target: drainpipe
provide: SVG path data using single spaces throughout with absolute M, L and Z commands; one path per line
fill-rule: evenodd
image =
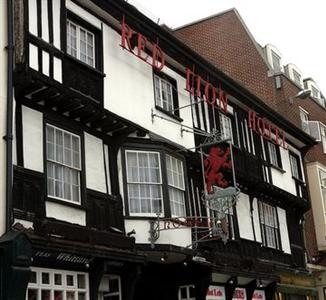
M 13 133 L 13 60 L 14 54 L 13 31 L 13 4 L 12 0 L 7 0 L 7 19 L 8 40 L 7 51 L 8 55 L 7 74 L 7 108 L 6 131 L 6 135 L 4 138 L 6 142 L 6 232 L 10 231 L 12 223 L 12 197 L 13 175 L 12 149 Z

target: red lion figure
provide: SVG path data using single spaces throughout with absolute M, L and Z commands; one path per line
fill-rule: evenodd
M 223 173 L 219 172 L 222 167 L 230 169 L 232 166 L 232 162 L 229 160 L 230 150 L 229 146 L 225 151 L 219 147 L 211 147 L 208 157 L 204 161 L 204 168 L 205 172 L 204 173 L 206 181 L 207 189 L 207 193 L 213 193 L 213 185 L 215 184 L 220 187 L 224 188 L 228 186 L 228 181 L 223 178 Z

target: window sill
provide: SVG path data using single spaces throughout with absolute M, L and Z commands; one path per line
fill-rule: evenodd
M 95 74 L 104 78 L 105 77 L 106 77 L 105 73 L 97 69 L 96 68 L 89 65 L 74 57 L 67 53 L 66 54 L 66 58 L 78 64 L 85 69 L 86 69 L 91 72 Z
M 297 182 L 304 185 L 306 184 L 302 179 L 294 177 L 293 175 L 292 178 L 292 179 Z
M 67 206 L 81 210 L 86 210 L 86 208 L 85 206 L 81 204 L 77 204 L 67 201 L 54 198 L 50 197 L 47 197 L 46 200 L 47 201 L 59 204 L 65 206 Z
M 173 119 L 174 119 L 179 122 L 183 122 L 183 119 L 172 113 L 166 110 L 159 106 L 155 105 L 156 110 L 157 110 L 165 114 Z
M 145 221 L 152 220 L 157 220 L 158 218 L 154 216 L 149 215 L 145 216 L 147 215 L 138 215 L 140 216 L 134 215 L 130 215 L 128 216 L 124 216 L 124 219 L 127 220 L 147 220 Z M 160 219 L 164 219 L 165 218 L 164 216 L 160 216 Z
M 286 171 L 278 166 L 271 164 L 270 163 L 270 167 L 271 167 L 277 170 L 283 174 L 287 172 Z

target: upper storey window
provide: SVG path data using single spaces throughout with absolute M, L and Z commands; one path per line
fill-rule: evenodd
M 278 55 L 273 51 L 271 51 L 272 58 L 273 68 L 275 72 L 281 72 L 281 57 Z
M 306 133 L 310 134 L 309 121 L 309 117 L 308 112 L 307 112 L 304 110 L 300 108 L 300 115 L 301 123 L 301 127 Z
M 295 83 L 301 86 L 301 77 L 300 73 L 299 73 L 295 70 L 293 68 L 293 79 Z
M 290 160 L 292 175 L 293 177 L 297 179 L 302 180 L 302 176 L 301 169 L 300 160 L 299 156 L 291 152 L 289 152 Z
M 80 144 L 80 137 L 71 133 L 48 124 L 46 127 L 46 140 L 47 162 L 47 192 L 49 197 L 67 201 L 79 204 L 81 199 L 80 192 L 81 155 Z
M 177 110 L 178 106 L 177 85 L 175 80 L 165 74 L 161 73 L 154 73 L 154 84 L 155 102 L 155 106 L 165 112 L 174 116 L 179 117 L 179 111 Z
M 83 27 L 74 22 L 67 20 L 67 53 L 83 62 L 92 67 L 95 67 L 95 35 L 91 32 Z
M 311 86 L 312 96 L 315 98 L 319 98 L 319 90 L 313 86 Z

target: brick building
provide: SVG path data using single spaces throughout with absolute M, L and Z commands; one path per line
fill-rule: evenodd
M 219 14 L 211 16 L 176 29 L 175 35 L 207 59 L 212 63 L 266 102 L 270 106 L 278 111 L 298 128 L 315 137 L 317 144 L 306 152 L 305 159 L 306 172 L 311 201 L 311 209 L 306 213 L 304 226 L 306 247 L 309 273 L 313 272 L 314 277 L 306 276 L 303 282 L 300 277 L 290 279 L 283 275 L 283 283 L 285 287 L 289 283 L 308 286 L 316 284 L 321 300 L 324 296 L 325 277 L 324 272 L 326 264 L 325 257 L 325 210 L 326 192 L 325 188 L 326 168 L 326 102 L 324 97 L 317 85 L 311 78 L 303 79 L 303 74 L 293 63 L 283 66 L 281 53 L 272 45 L 261 46 L 255 40 L 236 9 L 230 9 Z M 285 289 L 285 294 L 292 294 L 294 290 Z M 311 90 L 310 97 L 303 89 Z

